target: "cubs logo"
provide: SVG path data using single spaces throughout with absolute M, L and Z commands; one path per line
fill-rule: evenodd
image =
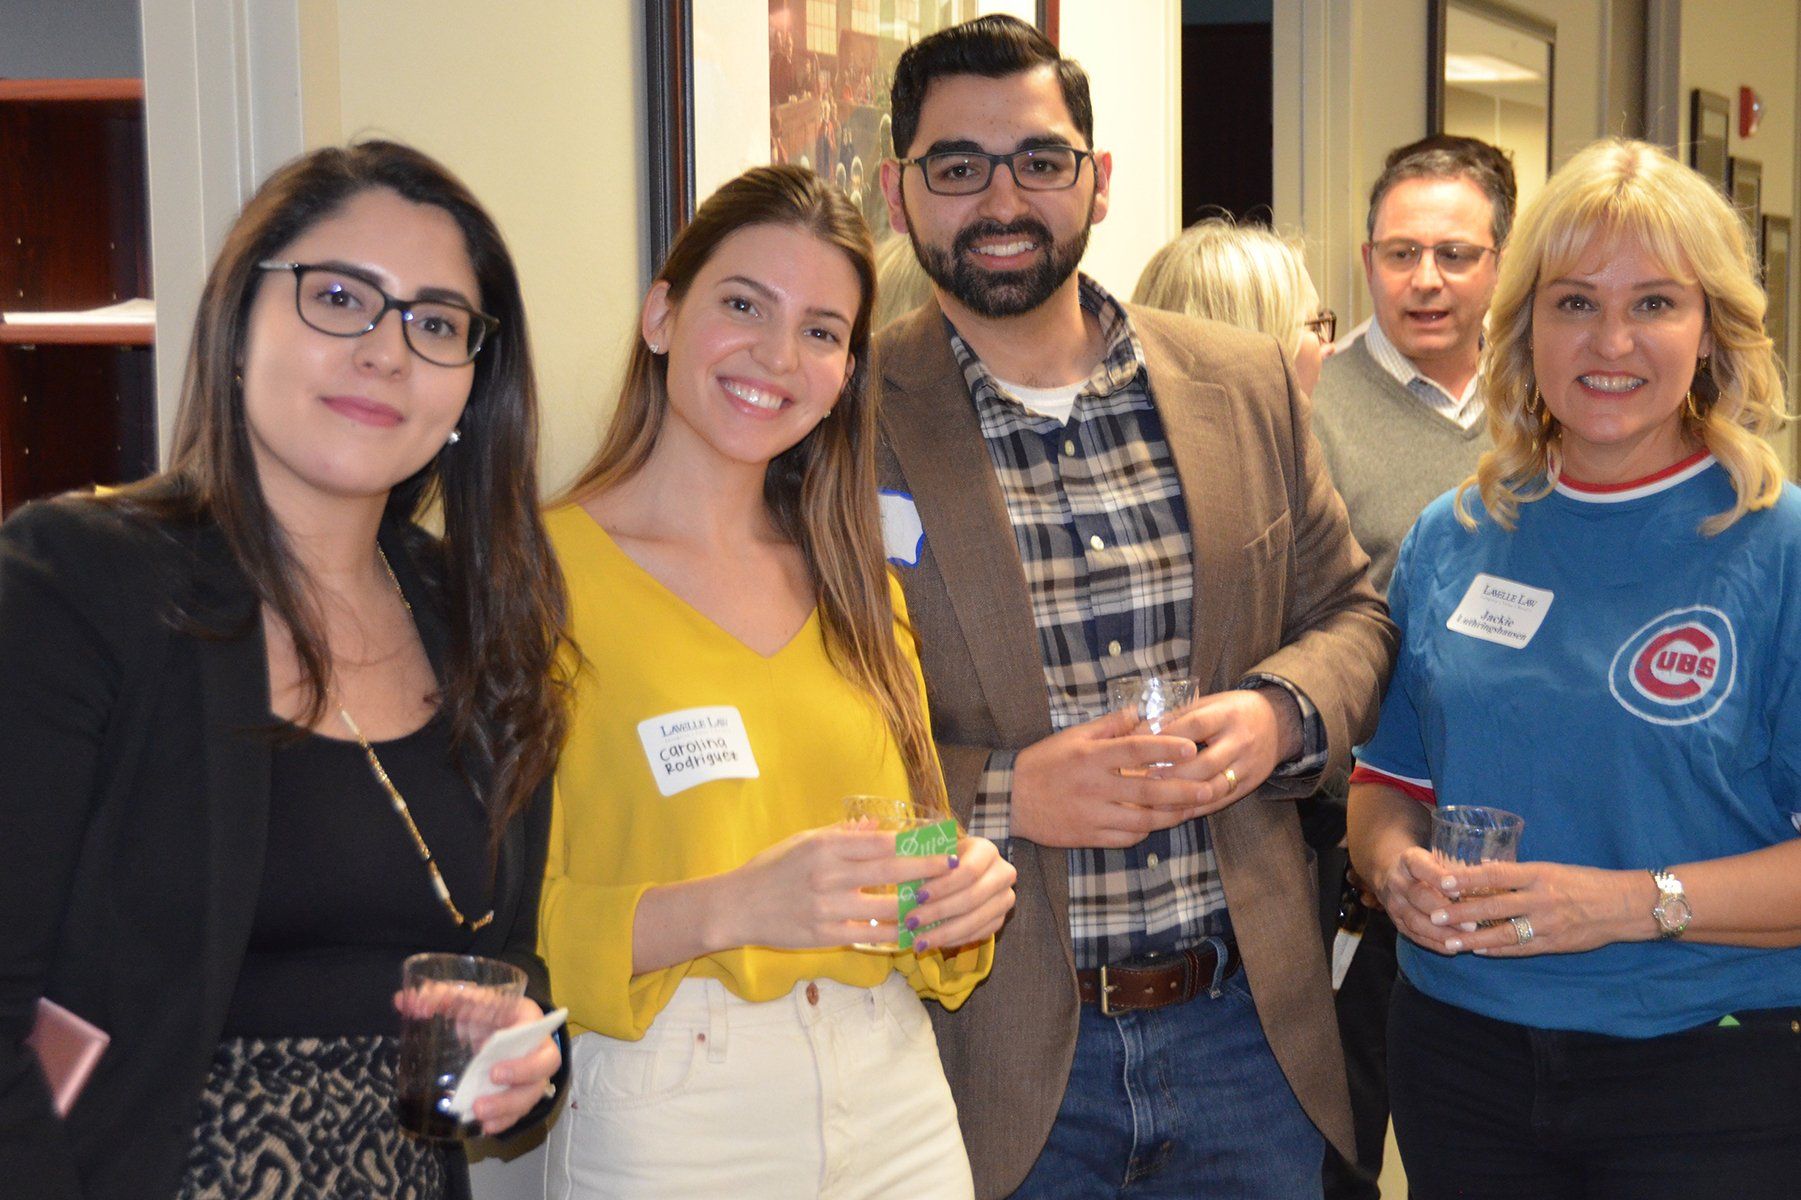
M 1721 611 L 1705 605 L 1665 612 L 1639 628 L 1617 651 L 1609 668 L 1610 693 L 1626 710 L 1651 723 L 1679 726 L 1701 720 L 1718 709 L 1732 689 L 1736 673 L 1736 639 L 1730 619 Z

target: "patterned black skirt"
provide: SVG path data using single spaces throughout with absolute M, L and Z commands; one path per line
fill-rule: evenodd
M 444 1200 L 448 1193 L 451 1148 L 411 1138 L 399 1129 L 394 1110 L 398 1038 L 373 1036 L 349 1038 L 226 1039 L 219 1044 L 199 1105 L 194 1138 L 180 1194 L 181 1200 Z

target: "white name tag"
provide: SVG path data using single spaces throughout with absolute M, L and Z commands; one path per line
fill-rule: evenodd
M 883 489 L 879 494 L 879 510 L 885 553 L 887 560 L 897 565 L 917 566 L 920 560 L 924 539 L 924 529 L 916 505 L 911 496 L 896 491 Z
M 1477 574 L 1456 610 L 1451 615 L 1445 626 L 1451 631 L 1517 649 L 1523 648 L 1530 642 L 1542 623 L 1554 598 L 1553 592 L 1485 574 Z
M 639 722 L 638 731 L 651 770 L 661 794 L 667 797 L 706 782 L 731 778 L 758 778 L 759 773 L 740 711 L 734 706 L 709 706 L 671 712 Z

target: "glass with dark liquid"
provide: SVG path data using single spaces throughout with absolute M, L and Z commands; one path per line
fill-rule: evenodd
M 397 1113 L 400 1126 L 412 1135 L 431 1140 L 455 1140 L 476 1134 L 477 1124 L 454 1111 L 451 1100 L 471 1059 L 491 1034 L 514 1023 L 527 979 L 517 966 L 484 957 L 434 953 L 414 955 L 404 962 L 400 1006 L 402 1020 L 397 1083 Z

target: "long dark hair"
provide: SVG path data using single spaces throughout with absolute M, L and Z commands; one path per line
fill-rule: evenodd
M 315 725 L 327 709 L 331 672 L 329 648 L 302 568 L 264 499 L 251 449 L 237 375 L 245 356 L 249 312 L 264 262 L 363 191 L 380 188 L 448 213 L 460 228 L 480 291 L 479 305 L 501 322 L 476 356 L 470 396 L 459 426 L 462 438 L 390 491 L 383 525 L 404 527 L 441 502 L 444 533 L 426 571 L 448 614 L 450 634 L 441 695 L 458 757 L 471 756 L 485 768 L 493 840 L 552 770 L 566 725 L 566 668 L 561 662 L 565 597 L 539 518 L 535 462 L 538 430 L 536 386 L 518 277 L 498 228 L 466 187 L 442 165 L 411 147 L 375 140 L 313 151 L 279 168 L 252 197 L 233 226 L 209 274 L 196 317 L 167 469 L 163 474 L 114 494 L 110 501 L 162 519 L 199 518 L 217 525 L 260 602 L 281 620 L 291 635 L 307 699 L 302 723 Z
M 923 688 L 895 638 L 896 618 L 879 525 L 875 464 L 877 412 L 871 387 L 871 325 L 875 288 L 874 250 L 869 229 L 848 196 L 810 170 L 795 166 L 753 167 L 715 192 L 678 236 L 656 278 L 668 284 L 670 303 L 677 305 L 721 244 L 732 234 L 753 226 L 796 227 L 843 254 L 857 274 L 861 295 L 848 346 L 855 365 L 830 416 L 767 466 L 763 497 L 779 529 L 801 549 L 807 561 L 829 653 L 840 672 L 869 695 L 898 744 L 915 799 L 928 808 L 945 812 L 944 787 L 924 715 Z M 564 496 L 565 501 L 583 500 L 635 474 L 647 461 L 661 433 L 668 407 L 667 357 L 652 354 L 641 338 L 634 340 L 617 408 L 601 447 Z

